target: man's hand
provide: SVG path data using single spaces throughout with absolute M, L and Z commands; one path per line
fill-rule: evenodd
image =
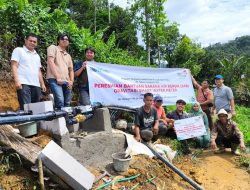
M 211 143 L 211 147 L 214 151 L 217 147 L 217 146 L 215 142 L 213 140 Z
M 165 125 L 167 126 L 168 124 L 166 120 L 163 119 L 161 120 L 164 124 Z
M 61 79 L 56 79 L 58 85 L 63 85 L 65 81 Z
M 68 89 L 72 89 L 73 85 L 73 82 L 72 81 L 68 81 Z
M 46 87 L 43 83 L 41 86 L 41 88 L 42 92 L 46 92 Z
M 160 127 L 156 126 L 154 127 L 153 128 L 153 134 L 156 135 L 158 134 L 159 128 Z
M 142 140 L 140 135 L 138 136 L 136 136 L 135 138 L 138 142 L 142 142 L 140 141 Z
M 244 151 L 246 147 L 245 146 L 244 142 L 240 143 L 240 148 L 243 152 Z
M 84 61 L 82 64 L 83 69 L 86 69 L 87 61 Z
M 19 81 L 15 81 L 15 86 L 17 91 L 18 90 L 22 89 L 22 85 Z

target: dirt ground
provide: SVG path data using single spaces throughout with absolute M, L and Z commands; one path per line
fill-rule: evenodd
M 246 168 L 239 167 L 238 157 L 233 156 L 230 152 L 224 154 L 216 155 L 212 152 L 208 150 L 203 152 L 202 154 L 196 157 L 192 156 L 188 156 L 174 159 L 174 164 L 187 175 L 207 190 L 250 190 L 250 175 L 246 170 Z M 137 178 L 126 182 L 121 182 L 114 185 L 112 189 L 126 189 L 157 190 L 183 190 L 194 189 L 187 183 L 160 161 L 156 159 L 151 159 L 145 156 L 134 156 L 131 162 L 129 172 L 121 173 L 116 173 L 112 168 L 112 164 L 106 167 L 109 172 L 117 178 L 133 176 L 133 175 L 140 174 Z M 36 179 L 29 169 L 22 168 L 14 169 L 12 171 L 5 173 L 0 171 L 1 173 L 0 178 L 0 188 L 13 190 L 20 189 L 34 189 L 34 183 L 30 183 L 38 180 Z M 15 89 L 13 82 L 0 80 L 0 111 L 14 110 L 14 111 L 18 109 L 18 104 Z M 40 137 L 35 137 L 33 140 L 42 146 L 47 144 L 50 138 L 44 139 Z M 91 172 L 96 176 L 100 175 L 101 173 L 93 168 L 90 168 Z M 94 189 L 105 183 L 101 180 L 92 188 Z M 0 170 L 2 165 L 0 163 Z M 110 187 L 106 189 L 111 189 Z
M 197 157 L 187 156 L 178 158 L 174 160 L 174 164 L 184 173 L 200 185 L 207 190 L 249 190 L 250 186 L 250 176 L 246 169 L 238 166 L 237 157 L 233 156 L 230 152 L 223 154 L 218 155 L 213 153 L 213 152 L 209 150 L 204 152 Z M 112 170 L 109 170 L 112 175 L 126 177 L 138 174 L 141 175 L 137 178 L 128 182 L 117 183 L 112 189 L 130 189 L 136 186 L 136 189 L 147 190 L 180 190 L 195 189 L 182 179 L 175 173 L 172 171 L 164 164 L 160 161 L 156 159 L 151 159 L 145 156 L 139 155 L 141 156 L 134 156 L 131 162 L 129 172 L 120 173 L 116 173 Z M 105 183 L 101 180 L 98 184 L 95 185 L 93 189 L 95 189 L 101 185 Z M 146 180 L 154 178 L 151 183 Z M 99 172 L 94 174 L 98 176 Z M 111 187 L 107 189 L 111 189 Z
M 0 78 L 0 111 L 16 111 L 19 107 L 18 101 L 17 100 L 17 96 L 16 94 L 14 82 L 10 79 L 4 80 Z

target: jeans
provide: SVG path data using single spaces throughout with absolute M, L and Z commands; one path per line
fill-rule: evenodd
M 89 94 L 89 90 L 86 88 L 79 88 L 80 94 L 79 100 L 80 104 L 80 105 L 87 106 L 85 105 L 90 105 L 91 104 Z
M 22 89 L 17 90 L 17 94 L 18 100 L 20 106 L 20 110 L 24 110 L 24 104 L 33 103 L 39 102 L 40 101 L 41 93 L 41 88 L 36 86 L 26 85 L 27 84 L 22 84 Z
M 48 79 L 48 82 L 49 84 L 54 97 L 55 104 L 55 108 L 59 108 L 70 106 L 70 104 L 72 96 L 72 90 L 68 89 L 68 86 L 66 84 L 60 85 L 58 85 L 56 79 Z

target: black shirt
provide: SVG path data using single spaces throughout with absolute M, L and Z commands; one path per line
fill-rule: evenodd
M 137 111 L 135 119 L 135 125 L 140 127 L 141 130 L 153 128 L 155 124 L 156 121 L 158 120 L 157 111 L 153 108 L 150 109 L 149 113 L 145 112 L 144 107 L 143 105 L 142 107 L 140 107 Z

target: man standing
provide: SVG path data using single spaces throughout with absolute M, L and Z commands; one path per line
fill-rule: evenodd
M 215 77 L 215 81 L 216 87 L 214 90 L 214 103 L 213 112 L 219 113 L 218 112 L 219 110 L 224 109 L 229 113 L 233 114 L 232 115 L 232 116 L 236 115 L 235 109 L 234 98 L 233 93 L 230 87 L 224 85 L 224 80 L 222 75 L 216 75 Z
M 34 34 L 31 33 L 26 36 L 24 46 L 15 48 L 12 54 L 11 59 L 11 67 L 17 93 L 18 100 L 21 110 L 25 109 L 24 108 L 24 104 L 39 102 L 41 94 L 41 87 L 45 93 L 46 89 L 43 79 L 41 69 L 41 62 L 40 57 L 35 50 L 37 46 L 38 42 L 38 37 Z
M 59 46 L 52 45 L 48 47 L 47 52 L 47 78 L 52 92 L 54 97 L 55 103 L 55 107 L 59 109 L 63 107 L 70 106 L 70 104 L 72 96 L 72 88 L 74 80 L 73 64 L 72 59 L 68 52 L 66 50 L 69 45 L 70 37 L 66 34 L 60 34 L 57 39 L 58 45 Z
M 209 88 L 209 81 L 204 79 L 200 86 L 196 80 L 195 80 L 193 76 L 192 77 L 192 81 L 194 86 L 197 90 L 197 100 L 200 104 L 201 108 L 202 108 L 203 112 L 205 112 L 208 118 L 208 120 L 210 131 L 212 128 L 212 124 L 213 126 L 212 120 L 210 107 L 212 107 L 213 99 L 213 93 Z
M 167 118 L 174 120 L 179 120 L 184 119 L 189 117 L 187 113 L 184 111 L 185 109 L 186 102 L 184 100 L 180 99 L 176 101 L 176 110 L 173 111 L 167 114 Z M 174 127 L 174 123 L 170 123 L 169 126 L 167 135 L 173 138 L 177 138 L 177 136 Z M 190 154 L 191 152 L 188 146 L 188 144 L 187 140 L 184 140 L 180 141 L 182 146 L 182 150 L 184 154 Z
M 158 134 L 159 128 L 159 123 L 158 119 L 157 112 L 153 107 L 152 109 L 153 99 L 153 94 L 151 93 L 146 93 L 145 92 L 143 102 L 144 100 L 144 106 L 140 107 L 137 112 L 136 114 L 135 121 L 135 137 L 138 142 L 141 142 L 142 139 L 146 141 L 150 141 L 153 137 L 153 136 Z
M 85 49 L 85 61 L 83 62 L 81 61 L 75 64 L 74 69 L 74 74 L 77 79 L 78 86 L 80 94 L 79 101 L 81 106 L 82 105 L 88 105 L 92 104 L 90 102 L 89 92 L 88 79 L 86 66 L 88 62 L 94 61 L 95 51 L 95 49 L 91 47 L 89 47 Z

